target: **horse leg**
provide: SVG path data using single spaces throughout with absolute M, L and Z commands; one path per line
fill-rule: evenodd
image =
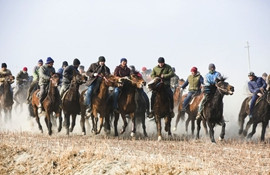
M 162 129 L 161 124 L 161 118 L 160 117 L 156 115 L 155 118 L 157 129 L 158 137 L 158 141 L 161 141 L 162 140 L 161 129 Z
M 192 136 L 194 137 L 195 123 L 195 119 L 191 119 L 191 126 Z
M 92 122 L 92 128 L 91 132 L 94 133 L 96 133 L 97 129 L 97 125 L 96 118 L 92 112 L 90 115 Z
M 111 129 L 110 126 L 111 128 L 110 121 L 110 114 L 106 114 L 105 117 L 104 130 L 106 133 L 106 134 L 110 134 Z
M 119 117 L 119 113 L 114 113 L 115 116 L 114 125 L 115 136 L 118 136 L 117 124 L 118 124 Z
M 262 126 L 261 137 L 261 141 L 264 141 L 265 139 L 265 134 L 266 128 L 268 124 L 268 121 L 264 122 L 262 122 Z
M 123 134 L 124 133 L 126 128 L 128 124 L 127 119 L 126 121 L 126 116 L 123 114 L 121 114 L 121 115 L 123 122 L 122 130 L 121 130 L 120 134 Z
M 38 127 L 41 132 L 42 134 L 43 132 L 43 131 L 42 127 L 40 123 L 40 119 L 37 115 L 35 118 L 38 125 Z
M 80 125 L 82 130 L 82 134 L 85 135 L 86 135 L 85 122 L 85 115 L 83 114 L 81 114 Z
M 201 119 L 197 119 L 197 132 L 196 139 L 199 139 L 199 135 L 201 127 Z
M 247 115 L 246 113 L 244 114 L 239 114 L 238 123 L 240 127 L 238 134 L 241 135 L 243 132 L 244 125 L 244 121 Z
M 131 113 L 130 115 L 132 123 L 132 128 L 131 137 L 134 137 L 136 132 L 136 126 L 135 117 L 134 113 Z
M 252 132 L 248 134 L 247 138 L 250 139 L 256 132 L 257 123 L 254 123 L 253 125 Z
M 46 111 L 45 122 L 47 126 L 48 130 L 48 134 L 51 135 L 52 133 L 52 125 L 49 112 Z
M 103 125 L 103 116 L 100 115 L 99 119 L 100 125 L 99 124 L 99 129 L 98 129 L 96 134 L 99 134 L 101 132 Z
M 222 127 L 220 135 L 219 140 L 223 140 L 225 135 L 225 130 L 226 124 L 224 120 L 222 122 L 222 126 L 221 124 Z
M 206 121 L 204 119 L 202 122 L 205 132 L 206 135 L 208 135 L 208 131 Z
M 210 135 L 209 133 L 211 141 L 213 143 L 215 143 L 214 134 L 214 124 L 209 121 L 207 121 L 207 123 L 209 127 Z
M 142 115 L 142 119 L 141 123 L 142 121 L 142 126 L 145 138 L 146 137 L 148 137 L 148 135 L 146 131 L 145 118 L 145 114 Z
M 187 135 L 188 133 L 188 126 L 191 119 L 191 117 L 189 115 L 185 123 L 185 128 Z
M 73 132 L 74 126 L 75 128 L 76 120 L 76 114 L 72 114 L 72 121 L 71 125 L 70 132 Z
M 64 115 L 65 117 L 65 125 L 66 131 L 66 135 L 69 135 L 70 119 L 70 115 L 65 113 Z
M 59 121 L 58 132 L 60 132 L 62 128 L 62 117 L 61 113 L 62 112 L 56 114 L 57 118 L 58 116 Z
M 245 129 L 243 131 L 243 135 L 246 136 L 247 136 L 247 133 L 252 123 L 252 120 L 249 120 L 246 125 Z
M 178 116 L 177 114 L 175 125 L 173 129 L 173 131 L 176 131 L 177 130 L 177 126 L 180 120 L 181 116 L 180 117 L 181 113 L 182 112 L 178 111 Z

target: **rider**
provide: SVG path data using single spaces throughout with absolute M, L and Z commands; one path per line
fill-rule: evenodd
M 191 75 L 189 75 L 187 79 L 183 85 L 182 84 L 181 88 L 184 89 L 189 85 L 188 91 L 188 95 L 187 96 L 184 100 L 182 108 L 182 111 L 185 111 L 186 109 L 186 108 L 192 99 L 194 97 L 200 94 L 201 92 L 201 84 L 204 84 L 204 80 L 197 68 L 198 67 L 192 67 L 191 70 Z
M 106 59 L 105 58 L 104 56 L 100 56 L 98 59 L 98 62 L 92 63 L 85 74 L 89 77 L 85 85 L 88 86 L 85 102 L 85 106 L 86 104 L 88 109 L 87 112 L 90 113 L 92 109 L 91 101 L 91 98 L 93 90 L 96 86 L 99 86 L 99 82 L 97 82 L 97 78 L 101 75 L 105 76 L 110 74 L 110 70 L 105 64 Z
M 27 71 L 28 70 L 27 67 L 24 67 L 23 70 L 18 73 L 16 77 L 16 89 L 14 95 L 15 98 L 17 94 L 18 94 L 20 89 L 24 84 L 26 82 L 30 79 L 29 78 Z
M 170 79 L 175 75 L 170 65 L 166 64 L 165 65 L 165 60 L 163 57 L 159 57 L 158 60 L 158 64 L 155 68 L 154 66 L 151 76 L 153 78 L 158 77 L 162 78 L 165 85 L 167 94 L 168 94 L 170 106 L 170 115 L 173 119 L 174 115 L 173 108 L 174 108 L 173 95 L 173 93 L 170 87 Z M 153 108 L 156 96 L 156 92 L 153 91 L 152 93 L 151 100 L 151 111 L 149 116 L 147 117 L 152 118 L 154 113 Z
M 147 95 L 143 89 L 142 87 L 141 89 L 137 89 L 140 95 L 141 93 L 142 95 L 142 96 L 145 102 L 146 106 L 146 112 L 148 116 L 150 112 L 149 111 L 149 99 Z M 133 74 L 139 76 L 137 77 L 142 77 L 141 73 L 140 73 L 136 70 L 135 66 L 132 65 L 128 67 L 130 67 L 130 72 L 131 76 Z
M 176 89 L 179 85 L 179 76 L 175 74 L 175 69 L 176 68 L 172 67 L 173 73 L 174 71 L 174 75 L 171 79 L 170 82 L 170 86 L 172 90 L 173 93 L 173 95 Z
M 60 84 L 62 84 L 63 74 L 65 69 L 68 65 L 68 62 L 67 61 L 63 61 L 62 66 L 62 67 L 58 69 L 57 73 L 59 74 L 60 80 Z
M 39 101 L 38 112 L 41 113 L 42 111 L 42 103 L 46 96 L 46 91 L 48 84 L 49 84 L 51 75 L 55 73 L 55 68 L 53 67 L 54 61 L 51 57 L 48 57 L 46 61 L 46 64 L 40 67 L 39 70 L 39 84 L 40 88 L 39 97 Z
M 263 73 L 262 76 L 262 78 L 266 81 L 268 75 L 266 74 L 268 73 Z
M 252 118 L 252 116 L 253 108 L 255 104 L 257 99 L 262 96 L 264 92 L 266 89 L 267 84 L 266 84 L 265 80 L 261 77 L 259 77 L 255 76 L 254 72 L 250 72 L 248 75 L 250 81 L 248 83 L 248 87 L 250 92 L 253 94 L 252 97 L 250 104 L 250 106 L 249 117 Z
M 34 88 L 38 86 L 39 76 L 39 69 L 42 65 L 43 67 L 43 61 L 41 58 L 39 61 L 38 59 L 38 63 L 37 66 L 34 67 L 33 72 L 33 80 L 28 90 L 27 100 L 29 104 L 31 94 Z
M 148 83 L 150 80 L 151 82 L 151 74 L 152 70 L 150 69 L 145 68 L 147 67 L 142 67 L 142 72 L 141 73 L 144 80 Z
M 75 58 L 73 61 L 73 65 L 70 65 L 65 68 L 64 67 L 63 74 L 62 85 L 60 91 L 60 97 L 62 98 L 64 94 L 68 89 L 71 83 L 73 76 L 73 71 L 76 71 L 74 72 L 79 73 L 78 68 L 80 64 L 80 63 L 79 59 Z
M 8 68 L 7 70 L 7 65 L 6 63 L 2 63 L 0 73 L 0 97 L 3 93 L 3 87 L 4 89 L 3 85 L 4 86 L 5 77 L 10 76 L 12 76 L 12 74 L 10 70 Z M 12 93 L 13 95 L 13 91 L 11 87 L 10 90 Z
M 118 77 L 129 77 L 130 75 L 130 70 L 127 66 L 127 60 L 126 58 L 122 58 L 120 61 L 120 65 L 117 66 L 114 71 L 114 75 Z M 120 90 L 118 87 L 115 87 L 113 95 L 114 103 L 114 110 L 115 112 L 119 112 L 118 105 L 118 98 Z
M 202 115 L 202 113 L 204 106 L 208 101 L 210 96 L 214 93 L 215 93 L 216 89 L 215 84 L 216 79 L 220 77 L 221 75 L 220 73 L 216 71 L 216 68 L 214 64 L 212 63 L 210 63 L 208 68 L 209 70 L 210 71 L 206 74 L 205 81 L 203 89 L 204 96 L 202 101 L 201 101 L 196 119 L 200 119 Z

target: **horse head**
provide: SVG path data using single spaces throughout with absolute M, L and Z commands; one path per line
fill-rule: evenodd
M 15 77 L 11 75 L 5 77 L 5 82 L 8 82 L 6 83 L 10 84 L 14 83 Z
M 105 83 L 106 85 L 111 87 L 115 87 L 119 86 L 120 80 L 119 81 L 120 78 L 114 75 L 110 74 L 105 74 L 107 75 L 102 76 L 105 81 Z
M 79 73 L 77 73 L 74 69 L 73 74 L 72 83 L 80 85 L 86 82 L 86 80 L 85 76 Z
M 159 77 L 155 77 L 155 78 L 151 80 L 148 84 L 148 88 L 151 90 L 156 90 L 162 83 L 162 79 Z
M 224 77 L 220 77 L 216 79 L 216 83 L 215 86 L 216 86 L 218 91 L 222 94 L 227 95 L 233 95 L 234 91 L 234 87 L 228 83 L 224 81 L 227 79 Z
M 60 79 L 60 77 L 58 73 L 54 73 L 56 74 L 52 74 L 50 79 L 51 83 L 54 87 L 57 87 L 59 83 Z
M 133 74 L 131 75 L 131 79 L 133 83 L 133 84 L 137 86 L 137 88 L 143 88 L 144 85 L 145 87 L 146 83 L 142 77 L 135 74 Z

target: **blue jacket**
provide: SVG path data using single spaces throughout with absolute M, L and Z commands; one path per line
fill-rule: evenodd
M 267 85 L 265 81 L 262 77 L 255 77 L 254 79 L 248 82 L 248 87 L 251 93 L 256 94 L 260 92 L 260 88 L 262 87 L 265 91 Z
M 210 86 L 215 84 L 216 77 L 217 78 L 221 76 L 219 72 L 215 71 L 214 72 L 210 73 L 212 72 L 207 73 L 205 79 L 205 86 Z

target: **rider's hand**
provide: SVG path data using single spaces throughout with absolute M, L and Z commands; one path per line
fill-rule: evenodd
M 257 93 L 257 94 L 260 98 L 263 94 L 261 93 Z
M 96 77 L 98 74 L 99 73 L 94 73 L 94 77 Z
M 161 78 L 164 78 L 164 74 L 161 74 Z

